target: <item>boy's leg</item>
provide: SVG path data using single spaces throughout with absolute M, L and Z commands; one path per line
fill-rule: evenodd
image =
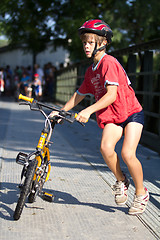
M 144 212 L 146 207 L 149 200 L 149 195 L 148 191 L 143 185 L 143 173 L 142 166 L 138 159 L 136 157 L 136 150 L 140 139 L 143 126 L 141 124 L 134 122 L 129 122 L 125 129 L 125 135 L 122 150 L 122 157 L 125 162 L 127 165 L 134 182 L 136 190 L 134 200 L 129 210 L 129 214 L 134 215 L 139 214 Z
M 121 170 L 120 165 L 119 159 L 115 151 L 115 146 L 122 136 L 123 130 L 123 128 L 114 124 L 107 124 L 104 129 L 103 131 L 101 145 L 101 152 L 104 159 L 106 163 L 115 176 L 117 180 L 115 184 L 112 187 L 115 197 L 115 201 L 117 205 L 120 205 L 125 204 L 128 198 L 128 194 L 127 193 L 129 184 L 129 180 L 127 178 L 123 173 Z
M 106 125 L 103 130 L 101 144 L 101 153 L 107 165 L 113 173 L 118 181 L 122 181 L 124 180 L 124 176 L 121 170 L 120 166 L 119 159 L 115 151 L 115 146 L 122 136 L 123 132 L 123 128 L 114 124 L 111 123 Z
M 143 184 L 143 173 L 142 166 L 140 162 L 137 158 L 136 155 L 136 151 L 139 141 L 140 140 L 143 127 L 143 125 L 135 122 L 129 122 L 125 128 L 124 135 L 124 140 L 122 148 L 122 153 L 121 151 L 122 157 L 128 168 L 134 182 L 136 190 L 136 195 L 144 195 L 145 193 L 144 187 Z

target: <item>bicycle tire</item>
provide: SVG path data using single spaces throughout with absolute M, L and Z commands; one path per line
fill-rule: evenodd
M 35 158 L 29 165 L 27 171 L 26 176 L 23 187 L 22 187 L 19 199 L 18 200 L 15 211 L 14 210 L 14 214 L 13 216 L 14 220 L 18 220 L 20 217 L 23 210 L 23 206 L 24 207 L 27 196 L 31 188 L 32 183 L 34 175 L 37 165 L 37 161 Z
M 34 202 L 36 197 L 36 193 L 33 193 L 31 192 L 28 197 L 28 201 L 29 203 L 33 203 Z
M 38 186 L 38 188 L 34 191 L 36 192 L 30 192 L 28 196 L 28 201 L 29 203 L 33 203 L 36 199 L 36 196 L 41 194 L 42 190 L 43 187 L 45 182 L 46 177 L 46 173 L 44 178 L 44 175 L 40 177 L 40 178 L 37 183 L 37 180 L 35 180 Z M 44 171 L 46 171 L 47 166 L 46 166 Z M 39 177 L 38 175 L 37 178 Z
M 39 181 L 38 184 L 39 185 L 35 192 L 30 192 L 28 196 L 28 202 L 31 203 L 35 202 L 37 195 L 39 195 L 41 193 L 44 183 L 43 184 L 41 187 Z

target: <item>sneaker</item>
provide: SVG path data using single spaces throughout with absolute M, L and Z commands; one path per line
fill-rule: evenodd
M 128 188 L 130 183 L 125 174 L 124 173 L 125 179 L 124 181 L 116 181 L 115 185 L 112 186 L 112 190 L 114 195 L 115 195 L 115 201 L 117 205 L 122 205 L 126 203 L 128 198 L 128 193 L 127 195 Z
M 147 189 L 145 187 L 146 194 L 144 195 L 136 196 L 135 194 L 134 200 L 130 208 L 128 213 L 131 215 L 133 215 L 140 214 L 144 212 L 146 207 L 149 200 L 149 193 Z

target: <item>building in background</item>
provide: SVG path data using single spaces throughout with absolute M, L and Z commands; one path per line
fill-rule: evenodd
M 0 67 L 4 67 L 8 65 L 9 65 L 11 69 L 15 69 L 17 65 L 18 66 L 22 66 L 26 67 L 30 65 L 32 65 L 33 60 L 32 59 L 32 54 L 29 52 L 24 52 L 23 48 L 22 47 L 18 47 L 14 49 L 11 49 L 7 46 L 0 48 Z M 62 47 L 57 47 L 57 49 L 55 50 L 53 50 L 53 45 L 49 44 L 45 51 L 42 52 L 37 55 L 36 61 L 42 68 L 46 63 L 50 62 L 58 69 L 63 65 L 64 67 L 68 65 L 70 61 L 69 58 L 69 54 L 67 50 L 66 50 Z

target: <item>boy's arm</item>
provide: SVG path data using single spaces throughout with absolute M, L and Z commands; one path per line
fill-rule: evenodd
M 74 107 L 85 98 L 85 95 L 80 95 L 76 92 L 75 92 L 68 102 L 64 105 L 65 106 L 60 109 L 63 110 L 68 111 L 70 110 Z M 58 114 L 57 113 L 56 111 L 52 111 L 50 115 L 52 117 Z
M 79 95 L 76 91 L 67 103 L 66 103 L 62 109 L 63 110 L 68 111 L 75 107 L 79 103 L 85 98 L 85 95 Z

